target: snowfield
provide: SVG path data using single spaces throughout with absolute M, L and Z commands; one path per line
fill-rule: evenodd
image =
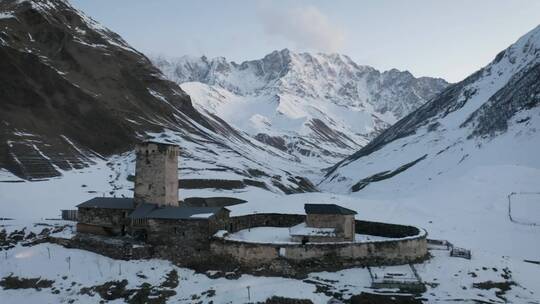
M 526 192 L 524 193 L 514 193 L 509 195 L 509 212 L 511 219 L 516 223 L 525 225 L 540 226 L 540 192 Z
M 455 300 L 462 299 L 501 302 L 496 294 L 497 288 L 485 289 L 473 288 L 472 284 L 489 281 L 505 282 L 503 268 L 511 271 L 510 281 L 515 282 L 504 296 L 511 303 L 540 303 L 539 265 L 526 261 L 540 261 L 540 227 L 512 223 L 508 215 L 508 194 L 513 191 L 523 191 L 539 188 L 540 169 L 516 165 L 492 165 L 482 164 L 463 170 L 454 170 L 451 175 L 445 175 L 423 187 L 411 183 L 371 185 L 363 191 L 352 194 L 318 193 L 296 194 L 287 196 L 253 188 L 226 191 L 196 190 L 180 190 L 180 196 L 233 196 L 248 200 L 245 204 L 230 206 L 231 216 L 267 212 L 303 213 L 303 204 L 311 202 L 335 203 L 357 211 L 359 219 L 416 225 L 427 229 L 429 238 L 448 240 L 456 246 L 472 250 L 472 260 L 450 258 L 448 251 L 431 250 L 433 258 L 415 267 L 423 281 L 433 283 L 422 296 L 432 301 Z M 64 248 L 50 244 L 41 244 L 31 247 L 18 246 L 0 253 L 0 278 L 12 275 L 23 277 L 41 277 L 56 281 L 52 286 L 61 292 L 55 295 L 51 289 L 0 290 L 0 297 L 7 303 L 57 303 L 75 299 L 81 303 L 95 303 L 100 296 L 79 295 L 80 288 L 98 285 L 113 280 L 129 280 L 128 288 L 135 288 L 145 282 L 158 286 L 171 269 L 177 270 L 181 281 L 171 302 L 189 303 L 194 294 L 204 303 L 248 303 L 246 286 L 250 286 L 252 301 L 263 301 L 271 295 L 310 299 L 315 303 L 326 303 L 330 296 L 316 292 L 315 283 L 307 283 L 301 280 L 243 275 L 238 279 L 212 279 L 204 274 L 197 274 L 188 269 L 178 268 L 165 261 L 117 261 L 88 252 Z M 115 177 L 109 166 L 99 164 L 86 170 L 65 172 L 65 177 L 38 182 L 0 182 L 1 206 L 1 217 L 17 217 L 16 221 L 0 221 L 9 232 L 35 222 L 44 222 L 38 218 L 58 217 L 60 208 L 69 208 L 93 196 L 113 191 L 115 185 L 107 182 Z M 335 291 L 342 290 L 344 300 L 363 291 L 373 292 L 367 268 L 354 268 L 332 273 L 312 273 L 307 279 Z M 270 241 L 286 241 L 289 229 L 273 230 L 255 228 L 241 239 L 264 238 Z M 17 180 L 4 172 L 1 180 Z M 130 186 L 126 181 L 125 190 L 116 190 L 128 195 Z M 206 290 L 215 290 L 215 296 L 206 297 Z M 66 257 L 71 257 L 71 272 L 67 267 Z M 538 201 L 531 200 L 527 204 L 535 207 Z M 136 273 L 142 273 L 149 278 L 140 279 Z M 51 250 L 52 261 L 48 259 L 47 249 Z M 45 200 L 48 204 L 34 204 Z
M 288 244 L 297 244 L 300 242 L 296 242 L 291 239 L 291 233 L 300 233 L 292 229 L 295 227 L 256 227 L 242 230 L 226 235 L 224 239 L 244 242 L 259 243 Z M 384 237 L 370 235 L 356 234 L 355 237 L 355 242 L 375 241 L 379 240 L 381 241 L 391 239 Z M 327 228 L 322 229 L 327 229 L 333 231 L 333 229 Z

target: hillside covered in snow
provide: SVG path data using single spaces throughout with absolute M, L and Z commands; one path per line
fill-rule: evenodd
M 359 65 L 345 55 L 297 53 L 284 49 L 270 53 L 261 59 L 239 63 L 231 62 L 222 57 L 210 59 L 203 56 L 199 58 L 187 56 L 176 58 L 155 57 L 151 59 L 167 78 L 178 83 L 191 97 L 195 107 L 202 112 L 214 114 L 260 141 L 271 145 L 306 162 L 314 158 L 319 163 L 332 164 L 367 144 L 369 140 L 402 117 L 420 106 L 448 85 L 444 80 L 426 77 L 416 78 L 407 71 L 392 70 L 381 72 L 369 66 Z
M 378 202 L 371 206 L 376 209 L 378 216 L 397 221 L 407 218 L 428 229 L 432 238 L 461 239 L 463 246 L 516 258 L 537 260 L 540 249 L 538 240 L 540 220 L 540 119 L 540 26 L 527 33 L 512 45 L 498 54 L 490 64 L 460 82 L 450 86 L 439 95 L 392 126 L 359 151 L 329 169 L 319 185 L 321 190 Z
M 407 189 L 416 184 L 420 187 L 433 183 L 459 171 L 464 171 L 483 165 L 508 165 L 538 168 L 539 160 L 534 153 L 540 149 L 540 135 L 539 131 L 540 117 L 540 26 L 521 37 L 517 42 L 498 54 L 490 64 L 460 82 L 450 86 L 433 99 L 393 125 L 360 150 L 329 169 L 321 185 L 326 189 L 345 193 L 358 192 L 365 188 L 397 186 L 402 182 L 407 181 Z

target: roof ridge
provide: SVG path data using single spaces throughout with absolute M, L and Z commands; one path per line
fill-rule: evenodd
M 331 214 L 352 215 L 357 214 L 357 212 L 351 209 L 346 208 L 341 206 L 334 203 L 323 203 L 319 204 L 315 203 L 308 203 L 304 205 L 304 209 L 307 215 L 308 214 Z

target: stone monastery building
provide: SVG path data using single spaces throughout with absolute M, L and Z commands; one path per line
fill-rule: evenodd
M 311 267 L 316 262 L 317 267 L 328 265 L 343 267 L 353 265 L 387 264 L 406 263 L 425 258 L 427 254 L 426 231 L 415 227 L 355 220 L 355 211 L 333 204 L 305 204 L 305 214 L 255 214 L 231 217 L 230 210 L 225 207 L 188 206 L 178 199 L 178 164 L 179 150 L 178 146 L 150 141 L 139 144 L 136 149 L 136 172 L 133 198 L 114 198 L 96 197 L 78 205 L 77 239 L 74 246 L 117 258 L 165 258 L 182 265 L 197 266 L 208 264 L 209 258 L 225 259 L 236 265 L 249 268 L 266 268 L 278 273 L 286 273 L 294 267 Z M 250 241 L 237 237 L 255 229 L 272 229 L 278 233 L 285 231 L 284 241 L 274 242 L 266 240 Z

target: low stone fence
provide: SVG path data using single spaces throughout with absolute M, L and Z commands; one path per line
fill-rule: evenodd
M 57 244 L 67 248 L 81 249 L 103 255 L 115 259 L 125 260 L 138 259 L 145 259 L 153 257 L 153 251 L 150 246 L 140 243 L 135 244 L 121 239 L 120 238 L 104 237 L 87 234 L 79 234 L 75 237 L 70 239 L 51 237 L 47 238 L 48 242 Z
M 423 260 L 428 257 L 426 233 L 423 229 L 411 226 L 355 220 L 356 233 L 390 238 L 379 240 L 370 240 L 361 242 L 309 243 L 303 244 L 296 242 L 270 243 L 232 240 L 219 236 L 212 237 L 205 248 L 192 248 L 192 253 L 182 251 L 169 245 L 155 246 L 120 237 L 105 237 L 92 234 L 79 233 L 72 239 L 49 238 L 51 242 L 70 248 L 84 249 L 117 259 L 133 259 L 166 258 L 180 265 L 203 271 L 210 269 L 232 270 L 237 269 L 249 273 L 294 276 L 301 277 L 310 272 L 326 270 L 331 271 L 349 267 L 404 264 Z M 235 217 L 231 217 L 227 225 L 228 232 L 232 233 L 249 228 L 260 227 L 290 227 L 305 221 L 305 215 L 291 214 L 265 214 L 261 213 Z M 191 244 L 179 244 L 179 246 L 191 246 Z
M 427 257 L 427 244 L 426 239 L 427 233 L 418 227 L 356 220 L 356 233 L 393 238 L 388 240 L 376 240 L 360 242 L 320 243 L 258 243 L 226 239 L 222 237 L 214 237 L 211 243 L 212 254 L 227 257 L 246 267 L 251 268 L 286 264 L 288 268 L 292 265 L 310 268 L 310 265 L 316 265 L 318 269 L 357 266 L 365 266 L 403 264 L 421 260 Z M 235 227 L 231 232 L 249 228 L 265 226 L 282 227 L 289 227 L 304 221 L 304 215 L 262 214 L 255 214 L 230 219 Z

